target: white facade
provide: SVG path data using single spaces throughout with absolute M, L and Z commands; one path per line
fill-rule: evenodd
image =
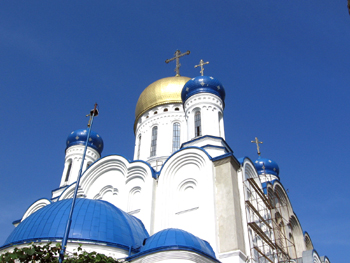
M 268 262 L 267 258 L 273 262 L 298 262 L 329 262 L 327 258 L 317 256 L 308 233 L 304 234 L 278 176 L 265 173 L 259 176 L 253 162 L 248 158 L 237 160 L 225 141 L 224 118 L 224 102 L 218 95 L 208 92 L 198 92 L 187 99 L 184 104 L 176 102 L 157 105 L 144 112 L 138 119 L 135 125 L 135 138 L 134 161 L 130 162 L 122 156 L 110 155 L 100 158 L 99 152 L 89 146 L 83 168 L 84 172 L 79 185 L 78 197 L 96 200 L 104 200 L 141 220 L 150 236 L 170 228 L 184 230 L 209 243 L 215 253 L 216 259 L 195 250 L 179 248 L 141 254 L 133 253 L 117 248 L 95 244 L 82 245 L 88 250 L 93 250 L 111 255 L 117 258 L 128 258 L 132 262 L 240 262 Z M 41 199 L 33 203 L 16 224 L 17 227 L 27 218 L 50 203 L 72 198 L 82 158 L 84 145 L 74 145 L 66 149 L 65 164 L 59 188 L 52 191 L 52 199 Z M 196 121 L 196 112 L 200 112 L 200 130 Z M 77 243 L 68 244 L 68 250 L 75 248 Z M 7 246 L 2 251 L 14 249 Z M 313 261 L 309 258 L 320 260 Z

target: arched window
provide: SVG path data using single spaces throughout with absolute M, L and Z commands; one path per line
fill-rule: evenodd
M 151 147 L 150 151 L 150 155 L 151 157 L 156 155 L 157 139 L 157 135 L 158 127 L 156 126 L 155 125 L 152 129 Z
M 202 135 L 201 130 L 201 115 L 200 111 L 196 111 L 195 114 L 195 137 L 201 136 Z
M 218 112 L 219 124 L 219 135 L 220 137 L 224 137 L 223 122 L 223 116 L 221 112 Z
M 180 124 L 178 123 L 174 123 L 173 126 L 173 138 L 172 151 L 174 152 L 178 150 L 179 150 L 180 146 Z
M 138 144 L 137 159 L 141 158 L 140 157 L 140 153 L 141 139 L 141 133 L 138 138 Z
M 72 160 L 69 160 L 69 162 L 66 174 L 65 181 L 66 183 L 69 179 L 69 178 L 71 170 L 72 164 Z

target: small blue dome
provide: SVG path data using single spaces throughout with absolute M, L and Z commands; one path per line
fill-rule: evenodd
M 124 212 L 110 203 L 102 200 L 94 200 L 79 198 L 76 202 L 69 236 L 69 240 L 95 242 L 99 243 L 101 242 L 111 246 L 127 250 L 131 247 L 133 252 L 137 252 L 139 247 L 142 245 L 143 240 L 149 236 L 143 224 L 139 219 Z M 34 242 L 39 242 L 42 240 L 48 240 L 52 241 L 61 240 L 64 234 L 71 205 L 73 199 L 66 199 L 48 205 L 40 209 L 28 217 L 16 227 L 7 239 L 3 247 L 13 244 L 18 244 Z
M 224 104 L 225 98 L 225 90 L 222 84 L 216 79 L 212 77 L 208 76 L 199 76 L 194 78 L 193 78 L 186 83 L 183 88 L 181 94 L 182 101 L 184 104 L 186 100 L 190 97 L 196 94 L 201 93 L 210 93 L 216 95 L 221 98 Z
M 87 129 L 78 129 L 80 130 L 73 131 L 68 137 L 66 141 L 66 149 L 74 145 L 85 145 L 88 133 Z M 101 155 L 102 149 L 103 151 L 103 145 L 104 147 L 103 141 L 100 135 L 93 131 L 92 132 L 91 130 L 89 139 L 88 146 L 96 150 Z
M 264 174 L 262 173 L 270 174 L 274 175 L 278 177 L 279 175 L 279 168 L 278 164 L 274 161 L 270 159 L 262 158 L 259 157 L 254 163 L 254 165 L 259 175 Z
M 195 252 L 206 256 L 211 258 L 216 259 L 215 254 L 209 243 L 183 230 L 170 228 L 161 231 L 148 238 L 144 241 L 144 245 L 141 249 L 139 253 L 134 256 L 138 257 L 143 255 L 162 251 L 175 250 L 186 250 Z

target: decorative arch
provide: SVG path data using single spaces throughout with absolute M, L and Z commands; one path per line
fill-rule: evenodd
M 306 250 L 312 250 L 314 249 L 313 244 L 311 238 L 307 232 L 304 232 L 304 239 Z
M 118 191 L 119 192 L 117 188 L 112 188 L 114 187 L 110 185 L 106 185 L 108 186 L 103 187 L 98 194 L 95 195 L 93 199 L 97 199 L 99 200 L 103 199 L 103 198 L 106 194 L 111 193 L 113 195 L 118 195 Z
M 177 213 L 181 213 L 189 210 L 198 208 L 198 199 L 197 186 L 197 182 L 195 179 L 191 178 L 192 179 L 186 179 L 181 182 L 178 186 L 177 192 L 178 196 L 178 198 L 177 196 L 178 202 Z
M 63 191 L 58 200 L 61 200 L 73 198 L 74 192 L 75 192 L 76 182 L 69 186 Z M 84 191 L 82 187 L 80 186 L 79 186 L 77 194 L 77 198 L 85 198 L 86 196 Z
M 107 174 L 111 174 L 111 177 L 116 179 L 115 175 L 116 176 L 121 177 L 120 180 L 124 180 L 128 170 L 127 164 L 123 160 L 119 158 L 114 159 L 110 155 L 109 158 L 101 159 L 93 164 L 84 174 L 81 179 L 80 185 L 88 194 L 93 186 L 95 186 L 95 182 L 103 176 L 107 176 Z
M 282 185 L 277 181 L 276 180 L 273 186 L 274 190 L 276 208 L 280 208 L 282 212 L 282 217 L 288 220 L 291 214 L 292 215 L 293 214 L 293 210 L 288 196 Z
M 29 208 L 28 208 L 22 217 L 21 221 L 25 220 L 28 217 L 32 214 L 39 210 L 47 205 L 51 204 L 51 201 L 45 198 L 35 201 Z
M 204 150 L 196 147 L 190 147 L 179 150 L 168 159 L 159 173 L 156 206 L 155 227 L 154 232 L 171 227 L 179 228 L 188 231 L 206 240 L 215 240 L 215 215 L 214 208 L 215 204 L 214 195 L 213 164 Z M 203 232 L 203 226 L 208 227 L 207 231 Z
M 289 222 L 289 223 L 291 227 L 291 232 L 293 236 L 294 246 L 295 244 L 296 253 L 297 257 L 301 257 L 302 256 L 302 252 L 304 249 L 304 245 L 303 234 L 302 229 L 300 223 L 295 214 L 294 214 L 290 217 Z
M 135 212 L 141 208 L 140 204 L 141 192 L 141 187 L 139 186 L 135 186 L 137 187 L 133 187 L 129 192 L 128 199 L 128 212 Z

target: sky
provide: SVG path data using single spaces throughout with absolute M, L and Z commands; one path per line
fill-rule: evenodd
M 345 0 L 294 1 L 220 0 L 215 1 L 203 0 L 104 1 L 76 0 L 47 1 L 5 0 L 0 2 L 0 105 L 2 109 L 0 117 L 2 138 L 0 156 L 0 245 L 14 228 L 11 222 L 21 218 L 26 209 L 35 201 L 43 197 L 50 198 L 52 190 L 58 188 L 64 165 L 65 141 L 71 131 L 85 127 L 89 119 L 85 117 L 97 102 L 101 113 L 94 121 L 93 129 L 102 136 L 105 146 L 102 155 L 120 154 L 132 160 L 135 140 L 133 130 L 136 103 L 141 92 L 150 84 L 159 79 L 174 75 L 175 61 L 166 65 L 165 60 L 171 58 L 177 49 L 183 52 L 190 50 L 191 54 L 182 58 L 180 72 L 181 76 L 194 77 L 199 75 L 199 69 L 193 67 L 202 59 L 210 62 L 203 72 L 220 80 L 226 91 L 226 105 L 224 113 L 226 140 L 237 158 L 247 156 L 253 160 L 257 159 L 256 146 L 250 142 L 256 137 L 263 142 L 261 149 L 262 157 L 274 159 L 280 167 L 280 177 L 304 231 L 308 232 L 319 255 L 327 255 L 332 263 L 345 262 L 350 246 L 350 212 L 349 177 L 350 163 L 347 156 L 350 146 L 349 134 L 350 90 L 350 19 Z

